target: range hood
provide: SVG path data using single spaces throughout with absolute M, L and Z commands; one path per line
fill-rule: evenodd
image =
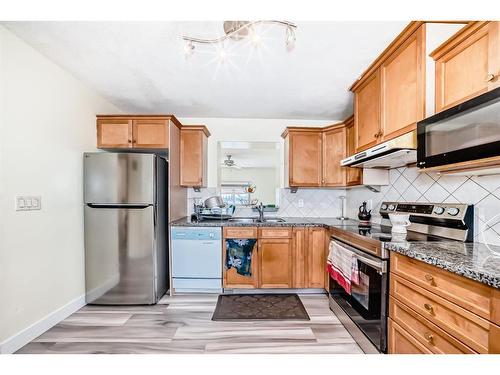
M 341 166 L 388 169 L 405 166 L 409 164 L 416 163 L 417 159 L 417 134 L 415 130 L 398 137 L 346 158 L 341 161 Z

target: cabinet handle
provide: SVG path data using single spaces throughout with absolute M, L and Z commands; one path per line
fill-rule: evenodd
M 424 307 L 429 313 L 433 313 L 433 306 L 430 304 L 426 303 L 425 302 Z
M 490 82 L 494 80 L 495 79 L 495 75 L 493 74 L 488 74 L 486 77 L 485 81 L 488 82 Z
M 432 283 L 434 280 L 433 276 L 429 274 L 426 274 L 425 277 L 426 280 Z
M 423 334 L 424 338 L 429 342 L 427 343 L 433 344 L 433 337 L 434 339 L 433 335 L 427 332 Z

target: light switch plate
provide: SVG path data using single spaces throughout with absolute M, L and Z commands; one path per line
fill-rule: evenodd
M 299 199 L 298 202 L 298 207 L 300 208 L 304 207 L 304 201 L 303 199 Z
M 41 196 L 16 196 L 15 199 L 15 211 L 20 211 L 41 210 Z

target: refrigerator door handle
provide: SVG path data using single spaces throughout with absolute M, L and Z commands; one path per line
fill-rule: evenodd
M 104 204 L 88 203 L 87 206 L 91 208 L 105 208 L 114 209 L 118 208 L 135 209 L 144 209 L 151 206 L 152 205 L 144 204 Z

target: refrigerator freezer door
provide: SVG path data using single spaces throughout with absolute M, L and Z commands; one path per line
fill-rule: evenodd
M 156 280 L 155 270 L 154 207 L 150 206 L 143 208 L 93 208 L 86 205 L 84 209 L 85 221 L 85 242 L 86 296 L 87 303 L 106 304 L 155 304 L 157 296 L 155 292 Z
M 100 152 L 96 153 L 84 153 L 84 202 L 95 204 L 154 204 L 155 200 L 155 156 L 151 154 L 125 153 L 115 153 Z

